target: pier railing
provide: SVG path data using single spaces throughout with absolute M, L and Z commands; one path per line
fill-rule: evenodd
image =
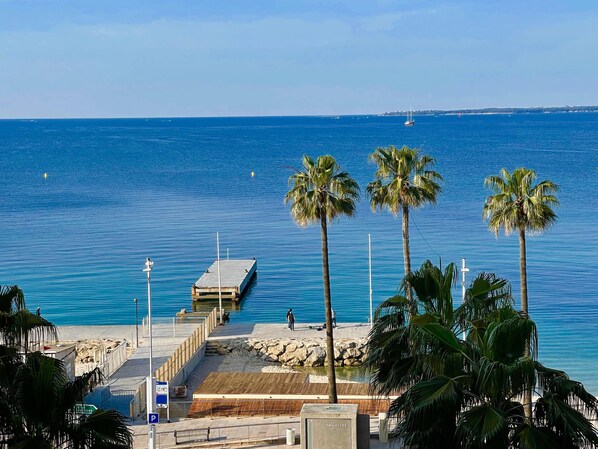
M 166 362 L 154 372 L 157 381 L 162 381 L 171 382 L 179 372 L 197 352 L 205 342 L 207 338 L 217 325 L 217 308 L 214 308 L 206 317 L 203 323 L 201 323 L 185 341 L 180 345 Z M 145 410 L 146 398 L 146 382 L 144 381 L 138 388 L 130 404 L 130 417 L 133 418 L 140 415 Z

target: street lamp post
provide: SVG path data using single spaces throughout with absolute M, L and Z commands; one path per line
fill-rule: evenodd
M 462 305 L 465 301 L 466 289 L 466 273 L 470 271 L 466 266 L 466 260 L 464 257 L 462 260 L 462 266 L 461 270 L 462 274 L 462 283 L 461 281 L 462 289 Z
M 136 348 L 140 347 L 139 346 L 138 326 L 138 299 L 136 298 L 134 298 L 135 308 L 135 317 L 136 337 Z
M 466 266 L 466 260 L 464 257 L 462 260 L 462 266 L 461 270 L 462 276 L 462 283 L 461 281 L 462 289 L 462 304 L 466 303 L 465 302 L 466 290 L 466 273 L 470 271 Z M 462 336 L 464 341 L 466 338 L 466 332 L 464 327 L 463 329 Z
M 368 234 L 368 249 L 369 271 L 369 295 L 370 317 L 370 326 L 372 329 L 373 325 L 373 311 L 372 292 L 373 294 L 372 287 L 372 267 L 371 244 L 371 236 L 372 235 Z
M 153 414 L 155 409 L 155 380 L 153 370 L 153 353 L 152 330 L 151 305 L 151 274 L 154 262 L 148 257 L 145 263 L 145 268 L 142 270 L 147 273 L 148 305 L 148 316 L 149 338 L 149 375 L 146 380 L 147 411 L 148 431 L 148 449 L 156 449 L 156 425 L 150 422 L 150 414 Z
M 220 247 L 219 234 L 217 231 L 217 268 L 218 286 L 219 308 L 219 319 L 220 317 L 219 324 L 221 325 L 223 324 L 223 320 L 222 297 L 221 280 L 220 263 Z

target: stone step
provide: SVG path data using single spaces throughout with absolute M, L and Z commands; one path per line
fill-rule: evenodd
M 215 344 L 208 341 L 206 344 L 205 352 L 204 355 L 206 356 L 210 356 L 219 355 L 218 346 Z

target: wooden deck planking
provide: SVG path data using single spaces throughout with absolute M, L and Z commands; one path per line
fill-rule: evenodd
M 207 378 L 193 394 L 194 398 L 234 397 L 245 396 L 266 396 L 270 395 L 281 396 L 328 396 L 328 385 L 324 383 L 307 383 L 308 375 L 304 373 L 249 373 L 227 372 L 215 372 L 209 374 Z M 360 383 L 337 383 L 337 392 L 339 397 L 348 396 L 358 396 L 369 397 L 369 385 Z
M 217 372 L 209 374 L 207 378 L 193 394 L 193 400 L 188 417 L 241 416 L 298 416 L 304 403 L 328 403 L 328 385 L 324 383 L 307 383 L 308 375 L 304 373 L 258 373 Z M 359 413 L 375 415 L 382 411 L 387 411 L 390 404 L 390 399 L 382 399 L 370 396 L 369 385 L 357 383 L 338 383 L 337 388 L 340 403 L 358 404 Z
M 207 395 L 220 395 L 222 396 L 234 394 L 238 395 L 259 394 L 267 395 L 272 394 L 286 394 L 295 390 L 301 385 L 306 383 L 308 375 L 304 373 L 249 373 L 227 372 L 214 372 L 209 375 L 194 393 L 194 396 Z

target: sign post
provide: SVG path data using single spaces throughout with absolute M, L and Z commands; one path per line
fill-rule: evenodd
M 156 381 L 156 408 L 167 408 L 167 422 L 170 422 L 169 403 L 169 386 L 168 382 Z

